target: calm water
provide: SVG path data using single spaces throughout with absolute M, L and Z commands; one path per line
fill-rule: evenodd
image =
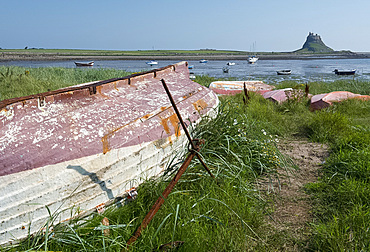
M 227 61 L 208 61 L 208 63 L 199 63 L 199 61 L 189 61 L 189 64 L 195 68 L 188 70 L 196 75 L 207 75 L 218 78 L 233 77 L 239 80 L 248 80 L 255 79 L 262 80 L 267 83 L 278 82 L 285 80 L 314 81 L 316 80 L 331 81 L 338 79 L 345 79 L 370 80 L 370 59 L 323 59 L 319 60 L 259 60 L 255 65 L 248 64 L 247 61 L 235 60 L 235 65 L 229 67 L 229 73 L 223 73 L 222 68 L 226 66 Z M 166 66 L 179 61 L 158 61 L 158 65 L 152 67 L 146 64 L 146 61 L 140 60 L 103 60 L 101 61 L 95 61 L 95 65 L 91 68 L 111 68 L 125 70 L 131 72 L 138 72 Z M 75 68 L 74 61 L 10 61 L 6 62 L 0 62 L 0 65 L 10 65 L 26 67 L 58 67 Z M 351 76 L 336 76 L 333 72 L 334 69 L 345 70 L 357 69 L 355 77 Z M 283 69 L 291 69 L 293 73 L 289 76 L 278 76 L 275 71 Z

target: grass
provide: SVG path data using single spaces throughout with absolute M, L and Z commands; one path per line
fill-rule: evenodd
M 318 117 L 322 120 L 316 120 L 309 126 L 311 138 L 318 141 L 325 142 L 331 145 L 332 153 L 323 168 L 323 173 L 319 182 L 307 185 L 307 190 L 315 200 L 315 212 L 318 221 L 313 223 L 314 231 L 311 245 L 313 249 L 323 251 L 331 250 L 340 251 L 368 251 L 370 247 L 370 153 L 370 102 L 347 101 L 318 113 Z
M 244 105 L 241 94 L 222 98 L 217 118 L 204 121 L 191 132 L 194 137 L 203 138 L 206 142 L 200 153 L 216 178 L 214 181 L 205 171 L 198 161 L 194 160 L 150 224 L 130 250 L 135 251 L 157 251 L 161 245 L 177 241 L 185 241 L 178 251 L 280 251 L 292 248 L 298 244 L 299 250 L 318 251 L 370 251 L 370 190 L 370 101 L 347 100 L 321 111 L 309 112 L 307 98 L 295 99 L 279 105 L 252 94 L 248 104 Z M 268 199 L 255 186 L 256 179 L 263 177 L 274 179 L 278 176 L 282 176 L 294 168 L 291 162 L 279 152 L 277 141 L 282 138 L 301 138 L 330 145 L 331 154 L 322 167 L 319 181 L 305 186 L 313 201 L 313 210 L 314 218 L 311 224 L 311 234 L 308 241 L 295 241 L 289 232 L 280 232 L 273 226 L 266 224 L 266 215 L 271 211 Z M 104 214 L 95 214 L 93 218 L 66 225 L 52 225 L 52 217 L 47 225 L 51 227 L 47 233 L 32 237 L 12 248 L 2 248 L 15 251 L 24 250 L 99 251 L 121 251 L 155 201 L 163 191 L 171 177 L 165 176 L 158 180 L 150 180 L 139 187 L 137 199 L 119 208 L 108 209 Z M 332 83 L 310 82 L 310 92 L 314 94 L 336 90 L 348 90 L 356 93 L 369 94 L 369 82 L 337 81 Z M 215 79 L 207 76 L 197 76 L 196 81 L 206 86 Z M 286 87 L 304 88 L 302 84 L 294 82 L 284 82 L 281 86 Z M 101 220 L 105 217 L 109 219 L 110 226 L 101 225 Z M 277 167 L 282 167 L 285 172 L 279 175 Z M 105 228 L 110 230 L 109 236 L 104 235 Z M 176 170 L 176 166 L 168 169 L 170 173 Z M 79 82 L 86 82 L 91 79 L 79 79 Z M 27 70 L 19 68 L 19 74 Z M 85 73 L 88 77 L 94 73 Z
M 321 81 L 307 82 L 308 86 L 309 84 L 310 93 L 314 95 L 316 94 L 325 93 L 336 91 L 347 91 L 360 94 L 366 95 L 370 95 L 370 88 L 369 81 L 364 81 L 352 79 L 353 80 L 338 80 L 331 82 L 323 82 Z M 279 88 L 299 88 L 304 89 L 304 83 L 298 83 L 294 81 L 284 81 L 279 84 Z
M 129 75 L 129 73 L 121 70 L 109 69 L 94 69 L 92 72 L 91 69 L 73 68 L 60 68 L 56 67 L 48 68 L 27 68 L 11 66 L 11 67 L 0 66 L 0 100 L 10 99 L 10 98 L 23 96 L 45 92 L 58 89 L 63 87 L 99 80 L 104 80 L 113 78 L 117 78 Z

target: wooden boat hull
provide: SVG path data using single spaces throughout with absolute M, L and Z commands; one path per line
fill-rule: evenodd
M 292 91 L 292 88 L 284 88 L 286 89 L 281 89 L 269 91 L 264 93 L 263 96 L 266 99 L 272 100 L 273 101 L 279 103 L 286 101 L 288 98 L 289 93 Z
M 338 102 L 349 99 L 353 99 L 370 100 L 370 96 L 368 95 L 355 94 L 347 91 L 335 91 L 333 92 L 315 95 L 311 98 L 310 107 L 311 111 L 318 110 L 331 106 L 334 102 Z
M 209 88 L 215 92 L 216 94 L 223 95 L 233 95 L 242 92 L 244 89 L 244 82 L 246 85 L 247 90 L 253 92 L 262 93 L 274 89 L 274 86 L 269 85 L 264 83 L 261 81 L 215 81 L 210 84 Z
M 7 100 L 0 102 L 0 214 L 1 218 L 0 245 L 7 244 L 27 236 L 29 227 L 31 233 L 37 232 L 49 217 L 46 205 L 52 213 L 59 212 L 58 221 L 62 221 L 92 209 L 101 208 L 106 202 L 113 202 L 124 195 L 130 188 L 137 186 L 145 179 L 162 174 L 171 159 L 175 159 L 177 154 L 187 144 L 185 136 L 180 128 L 178 119 L 171 105 L 160 80 L 165 80 L 183 118 L 188 125 L 197 123 L 203 115 L 212 115 L 219 102 L 217 97 L 212 91 L 193 82 L 189 78 L 188 66 L 186 61 L 170 66 L 122 78 L 75 86 L 41 94 Z

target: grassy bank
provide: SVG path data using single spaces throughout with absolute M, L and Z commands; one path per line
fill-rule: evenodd
M 80 68 L 59 68 L 55 67 L 51 68 L 37 68 L 11 67 L 0 66 L 0 100 L 40 93 L 58 89 L 64 87 L 99 80 L 105 80 L 113 78 L 117 78 L 129 75 L 129 73 L 122 70 L 110 69 L 93 69 L 95 70 Z
M 198 161 L 193 162 L 153 220 L 132 249 L 132 251 L 157 251 L 161 245 L 176 241 L 184 242 L 178 251 L 290 251 L 294 249 L 302 251 L 366 251 L 370 249 L 370 190 L 370 103 L 354 100 L 342 102 L 322 111 L 310 112 L 308 108 L 308 100 L 304 98 L 289 101 L 280 105 L 264 99 L 260 96 L 252 94 L 249 103 L 245 106 L 241 95 L 221 98 L 220 114 L 213 120 L 204 120 L 192 133 L 194 137 L 205 139 L 206 142 L 201 151 L 201 155 L 216 177 L 215 181 L 206 173 Z M 169 166 L 167 175 L 156 181 L 149 180 L 138 189 L 138 198 L 119 208 L 111 208 L 103 214 L 96 214 L 93 219 L 83 220 L 75 225 L 52 225 L 53 217 L 47 225 L 47 232 L 30 238 L 16 247 L 9 249 L 14 251 L 25 250 L 100 251 L 120 251 L 137 228 L 155 200 L 160 196 L 177 166 Z M 280 139 L 305 139 L 329 145 L 331 154 L 322 167 L 319 182 L 305 185 L 306 190 L 312 197 L 314 218 L 310 224 L 310 232 L 308 240 L 295 240 L 290 232 L 281 232 L 272 224 L 267 224 L 266 217 L 272 211 L 270 198 L 256 188 L 256 181 L 274 179 L 278 176 L 283 176 L 297 168 L 279 152 L 278 145 Z M 332 83 L 310 82 L 310 92 L 314 94 L 336 90 L 345 90 L 369 95 L 369 82 L 338 81 Z M 95 69 L 76 74 L 77 78 L 56 85 L 70 85 L 104 78 L 101 74 L 105 71 L 113 75 L 125 73 L 119 71 Z M 61 69 L 39 69 L 41 77 L 44 71 L 65 72 L 72 76 L 79 69 Z M 196 81 L 206 86 L 215 79 L 205 76 L 197 76 Z M 280 86 L 304 89 L 303 83 L 285 82 Z M 104 217 L 108 218 L 110 225 L 105 227 L 101 222 Z M 7 82 L 17 86 L 17 77 Z M 17 73 L 23 74 L 27 69 L 18 68 Z M 44 84 L 47 89 L 56 84 Z M 69 78 L 62 73 L 60 79 Z M 40 78 L 34 74 L 35 83 Z M 109 230 L 109 235 L 105 235 L 104 229 Z M 106 79 L 120 76 L 110 76 Z

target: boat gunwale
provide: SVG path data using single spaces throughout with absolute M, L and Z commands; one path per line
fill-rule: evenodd
M 10 105 L 15 103 L 30 100 L 37 98 L 42 98 L 59 94 L 86 89 L 95 88 L 102 85 L 117 81 L 129 79 L 148 74 L 153 73 L 155 77 L 157 72 L 172 68 L 176 71 L 176 65 L 184 63 L 179 61 L 179 63 L 170 65 L 164 67 L 151 70 L 133 74 L 126 76 L 118 78 L 114 78 L 110 79 L 87 84 L 85 85 L 73 86 L 62 88 L 56 90 L 25 96 L 12 98 L 0 101 L 0 110 L 5 108 Z M 188 62 L 185 61 L 186 68 L 188 66 Z

